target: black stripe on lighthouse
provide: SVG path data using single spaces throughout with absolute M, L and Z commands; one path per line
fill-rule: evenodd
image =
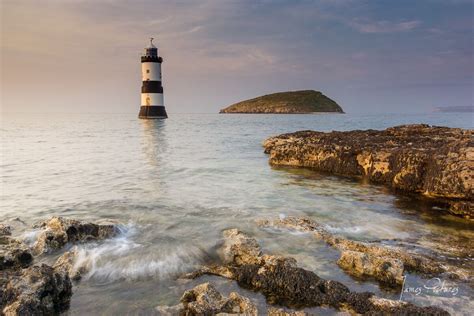
M 163 88 L 161 82 L 162 81 L 143 81 L 142 84 L 141 92 L 144 93 L 163 93 Z

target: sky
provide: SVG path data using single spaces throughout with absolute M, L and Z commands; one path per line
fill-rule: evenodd
M 235 102 L 273 92 L 309 89 L 318 90 L 338 102 L 347 113 L 428 113 L 438 106 L 473 106 L 474 74 L 474 0 L 388 0 L 252 1 L 210 0 L 194 1 L 94 0 L 0 0 L 1 14 L 1 107 L 4 112 L 71 112 L 132 113 L 139 110 L 141 80 L 140 55 L 152 36 L 164 61 L 162 65 L 165 105 L 169 113 L 213 113 Z

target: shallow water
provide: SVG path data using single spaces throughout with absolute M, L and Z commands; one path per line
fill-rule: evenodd
M 257 238 L 266 252 L 294 256 L 301 266 L 313 271 L 322 277 L 341 281 L 355 291 L 369 290 L 385 297 L 399 299 L 400 292 L 381 289 L 372 281 L 354 280 L 336 266 L 339 253 L 309 235 L 282 230 L 257 228 L 254 220 L 289 215 L 306 215 L 326 225 L 328 230 L 359 240 L 394 239 L 421 252 L 441 251 L 447 239 L 472 254 L 473 225 L 455 217 L 443 214 L 429 202 L 395 194 L 386 188 L 351 179 L 326 175 L 303 169 L 271 168 L 261 146 L 262 141 L 270 136 L 305 129 L 321 130 L 380 129 L 399 124 L 423 123 L 473 129 L 472 114 L 443 114 L 424 115 L 247 115 L 173 114 L 165 121 L 138 120 L 134 114 L 27 115 L 2 114 L 1 129 L 1 218 L 6 221 L 19 217 L 28 225 L 17 224 L 17 233 L 35 237 L 30 224 L 56 214 L 87 220 L 114 220 L 122 224 L 123 233 L 118 237 L 107 241 L 79 246 L 82 259 L 92 263 L 93 269 L 74 289 L 70 314 L 155 314 L 157 305 L 175 305 L 184 290 L 209 279 L 225 292 L 238 290 L 258 301 L 261 312 L 266 311 L 262 295 L 239 289 L 233 282 L 215 277 L 207 277 L 192 281 L 178 280 L 177 276 L 216 258 L 222 230 L 237 227 Z M 457 295 L 403 295 L 405 299 L 421 305 L 436 304 L 458 314 L 468 314 L 474 307 L 470 301 L 474 292 L 467 285 L 447 280 L 459 288 Z M 461 257 L 452 253 L 443 253 L 458 266 L 472 266 L 472 257 Z M 414 275 L 407 275 L 407 286 L 420 286 L 429 281 Z M 319 312 L 334 314 L 332 309 L 315 309 Z M 52 261 L 57 254 L 43 259 Z

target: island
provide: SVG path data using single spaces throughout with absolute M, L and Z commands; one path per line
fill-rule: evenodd
M 343 109 L 333 100 L 324 95 L 322 92 L 313 90 L 301 90 L 299 91 L 295 91 L 281 92 L 270 94 L 239 102 L 220 110 L 220 113 L 252 113 L 269 114 L 273 113 L 278 114 L 291 114 L 326 113 L 344 113 Z

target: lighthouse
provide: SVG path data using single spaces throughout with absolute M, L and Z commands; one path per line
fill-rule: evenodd
M 158 49 L 153 43 L 153 38 L 150 38 L 150 44 L 145 49 L 144 55 L 141 56 L 142 81 L 141 96 L 141 105 L 139 113 L 139 119 L 163 119 L 167 118 L 167 115 L 164 104 L 162 80 L 161 69 L 161 65 L 163 61 L 162 57 L 158 57 Z

